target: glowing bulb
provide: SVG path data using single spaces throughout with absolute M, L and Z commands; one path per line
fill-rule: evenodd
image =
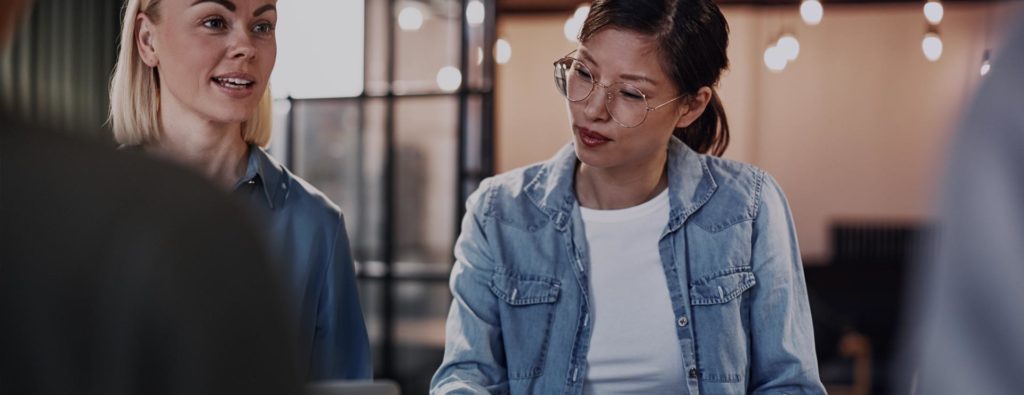
M 940 23 L 943 17 L 944 13 L 944 9 L 941 3 L 934 0 L 929 0 L 924 6 L 924 14 L 929 23 L 933 25 L 936 25 Z
M 563 31 L 566 39 L 572 42 L 576 42 L 581 29 L 583 25 L 574 17 L 570 17 L 565 23 Z
M 941 57 L 943 50 L 943 44 L 938 34 L 933 32 L 928 32 L 922 41 L 922 49 L 926 58 L 930 61 L 935 62 Z
M 581 5 L 575 10 L 574 17 L 575 18 L 581 21 L 581 22 L 585 20 L 588 15 L 591 8 L 589 5 Z
M 582 5 L 577 8 L 572 17 L 568 18 L 564 26 L 563 32 L 567 40 L 572 42 L 576 42 L 585 20 L 591 8 L 587 5 Z
M 821 21 L 823 17 L 823 7 L 819 0 L 804 0 L 800 7 L 800 14 L 805 23 L 812 26 L 818 25 Z
M 767 68 L 773 72 L 780 72 L 784 70 L 787 63 L 787 58 L 781 49 L 776 46 L 771 46 L 765 50 L 763 59 Z
M 502 39 L 498 39 L 495 46 L 495 58 L 497 63 L 502 64 L 506 64 L 510 60 L 512 53 L 512 49 L 510 45 L 506 40 Z
M 788 61 L 793 61 L 798 57 L 800 49 L 799 41 L 791 34 L 785 34 L 777 41 L 776 45 L 782 52 L 787 60 Z
M 485 18 L 485 9 L 483 3 L 477 0 L 473 0 L 468 3 L 466 11 L 467 22 L 472 25 L 477 25 L 482 24 Z
M 990 51 L 986 50 L 983 56 L 983 61 L 980 68 L 980 75 L 983 76 L 987 75 L 991 71 L 990 56 Z
M 450 66 L 445 66 L 439 70 L 436 77 L 436 81 L 440 89 L 447 92 L 452 92 L 458 89 L 462 81 L 462 77 L 460 72 L 457 68 Z
M 421 11 L 417 8 L 413 6 L 409 6 L 402 9 L 398 16 L 398 20 L 400 28 L 405 31 L 414 31 L 420 29 L 422 26 L 424 21 L 424 17 Z

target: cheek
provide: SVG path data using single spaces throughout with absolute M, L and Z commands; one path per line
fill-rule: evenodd
M 584 106 L 583 102 L 571 102 L 567 100 L 564 100 L 566 104 L 566 109 L 571 121 L 582 119 L 584 110 Z
M 269 75 L 273 68 L 276 62 L 277 50 L 276 43 L 272 42 L 265 46 L 266 47 L 261 48 L 261 52 L 263 61 L 261 62 L 264 74 Z
M 207 38 L 190 35 L 167 35 L 163 45 L 158 48 L 158 55 L 164 68 L 179 76 L 190 75 L 200 75 L 211 69 L 211 65 L 216 65 L 221 58 L 222 46 L 218 46 L 214 41 Z

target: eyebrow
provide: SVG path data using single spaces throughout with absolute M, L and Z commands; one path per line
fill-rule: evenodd
M 267 4 L 257 9 L 253 14 L 253 16 L 258 16 L 266 12 L 271 11 L 275 11 L 276 13 L 276 7 L 272 4 Z
M 653 86 L 659 85 L 653 80 L 645 76 L 633 74 L 620 74 L 619 77 L 621 79 L 633 82 L 646 82 Z M 597 65 L 597 62 L 592 58 L 581 48 L 578 52 L 585 62 L 592 64 Z
M 203 3 L 209 2 L 218 4 L 233 12 L 237 9 L 236 5 L 232 2 L 228 0 L 198 0 L 191 5 L 194 6 Z M 271 11 L 276 11 L 276 7 L 272 4 L 268 4 L 261 7 L 254 11 L 253 16 L 258 16 L 266 12 Z
M 194 6 L 203 3 L 210 2 L 222 5 L 224 7 L 233 12 L 237 9 L 234 3 L 228 0 L 198 0 L 191 5 Z

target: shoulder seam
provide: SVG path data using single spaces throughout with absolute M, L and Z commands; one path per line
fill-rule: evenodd
M 755 185 L 754 198 L 751 206 L 749 209 L 750 215 L 752 219 L 756 219 L 759 214 L 760 207 L 763 200 L 763 186 L 767 174 L 765 170 L 755 167 L 756 172 L 755 177 Z

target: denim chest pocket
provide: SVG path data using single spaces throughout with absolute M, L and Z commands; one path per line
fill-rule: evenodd
M 697 352 L 700 380 L 712 386 L 716 383 L 727 386 L 732 385 L 742 387 L 749 369 L 750 308 L 748 291 L 756 285 L 756 279 L 750 266 L 725 269 L 691 282 L 689 290 Z M 721 388 L 705 388 L 713 392 L 724 391 L 729 392 L 725 386 Z
M 499 310 L 508 374 L 510 379 L 526 379 L 540 376 L 543 372 L 543 367 L 547 351 L 555 308 L 560 292 L 560 280 L 538 275 L 517 273 L 500 267 L 492 276 L 490 288 L 499 301 Z

